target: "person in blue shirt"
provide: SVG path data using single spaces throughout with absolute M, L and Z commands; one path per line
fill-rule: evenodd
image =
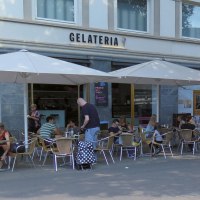
M 147 126 L 145 130 L 145 134 L 146 138 L 151 138 L 153 135 L 155 128 L 157 124 L 157 118 L 155 114 L 152 114 L 152 115 Z

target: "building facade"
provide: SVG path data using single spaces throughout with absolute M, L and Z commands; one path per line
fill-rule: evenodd
M 4 53 L 11 52 L 23 49 L 90 67 L 107 72 L 159 58 L 189 67 L 199 69 L 200 65 L 200 0 L 0 0 L 0 53 Z M 106 84 L 108 102 L 104 105 L 97 106 L 102 121 L 110 121 L 114 118 L 124 115 L 130 119 L 130 105 L 134 102 L 135 108 L 135 125 L 142 124 L 152 113 L 156 113 L 156 98 L 155 86 L 151 85 L 139 85 L 135 84 L 135 101 L 131 102 L 131 86 L 124 84 Z M 40 85 L 35 84 L 29 86 L 29 94 L 31 101 L 37 103 L 40 110 L 64 110 L 65 120 L 77 117 L 76 100 L 77 96 L 77 92 L 76 86 L 70 86 Z M 23 127 L 23 98 L 22 85 L 18 84 L 8 84 L 2 83 L 0 86 L 2 88 L 0 96 L 1 112 L 1 121 L 5 122 L 11 129 Z M 179 88 L 176 86 L 160 86 L 160 122 L 172 124 L 172 117 L 173 113 L 184 112 L 188 112 L 188 108 L 183 106 L 187 100 L 191 101 L 189 108 L 190 113 L 194 114 L 193 105 L 193 90 L 191 86 L 189 96 L 183 97 L 188 93 L 181 92 L 183 88 Z M 96 103 L 95 94 L 95 84 L 91 84 L 86 86 L 81 87 L 82 94 L 92 103 Z M 200 89 L 196 85 L 195 90 Z M 182 102 L 178 99 L 182 97 Z M 67 122 L 63 122 L 62 126 Z

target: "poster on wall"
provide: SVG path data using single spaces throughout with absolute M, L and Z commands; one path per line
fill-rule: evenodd
M 95 83 L 95 105 L 98 106 L 108 106 L 108 83 L 104 82 L 97 82 L 99 83 Z

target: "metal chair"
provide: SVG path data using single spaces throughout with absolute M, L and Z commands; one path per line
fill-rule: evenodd
M 196 141 L 195 139 L 192 139 L 192 136 L 193 130 L 187 129 L 181 129 L 179 132 L 180 137 L 181 141 L 181 156 L 183 152 L 183 149 L 184 145 L 188 145 L 192 144 L 193 145 L 193 149 L 192 151 L 194 156 L 195 149 Z
M 173 138 L 173 131 L 169 131 L 162 135 L 164 138 L 162 142 L 163 143 L 159 143 L 155 141 L 155 134 L 153 135 L 153 139 L 151 144 L 152 146 L 155 145 L 159 146 L 161 149 L 164 155 L 165 160 L 166 158 L 166 154 L 165 149 L 169 149 L 172 157 L 173 157 L 173 155 L 171 147 L 171 142 Z
M 97 152 L 103 153 L 103 155 L 108 166 L 109 164 L 105 153 L 106 151 L 109 152 L 111 158 L 113 162 L 114 163 L 115 163 L 114 159 L 112 155 L 113 144 L 114 140 L 114 136 L 108 136 L 110 137 L 102 138 L 102 139 L 97 141 L 97 146 L 95 150 Z
M 18 152 L 14 153 L 10 153 L 9 158 L 10 158 L 9 162 L 9 166 L 10 166 L 11 158 L 13 158 L 14 159 L 12 167 L 12 173 L 13 171 L 15 166 L 16 160 L 19 155 L 23 156 L 27 156 L 30 160 L 34 167 L 35 167 L 35 165 L 33 159 L 33 155 L 35 147 L 37 140 L 38 139 L 34 138 L 28 141 L 28 147 L 25 152 L 22 153 Z M 18 146 L 17 149 L 20 149 L 20 146 Z
M 130 156 L 135 158 L 133 159 L 136 160 L 137 156 L 137 150 L 140 146 L 141 142 L 141 140 L 138 142 L 134 141 L 134 135 L 132 134 L 121 134 L 119 139 L 120 143 L 120 160 L 121 162 L 122 158 L 123 151 L 126 151 L 128 156 L 129 156 L 129 152 L 128 154 L 129 151 L 134 151 L 134 154 Z
M 56 150 L 53 144 L 51 146 L 51 150 L 54 156 L 54 161 L 55 171 L 59 170 L 58 169 L 57 158 L 63 158 L 70 157 L 70 163 L 72 163 L 73 170 L 74 168 L 74 160 L 73 149 L 74 151 L 73 143 L 73 139 L 62 137 L 63 138 L 59 138 L 55 140 L 55 141 L 57 148 Z M 65 165 L 65 162 L 64 163 Z

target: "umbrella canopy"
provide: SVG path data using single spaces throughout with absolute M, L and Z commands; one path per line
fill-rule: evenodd
M 4 54 L 0 55 L 0 82 L 23 83 L 28 83 L 59 84 L 74 85 L 78 85 L 93 82 L 105 81 L 113 76 L 107 73 L 79 65 L 64 61 L 45 56 L 30 52 L 25 50 L 22 50 L 17 52 Z
M 175 85 L 179 86 L 184 85 L 195 85 L 200 83 L 200 71 L 196 70 L 176 64 L 169 62 L 161 60 L 155 60 L 147 62 L 120 69 L 109 73 L 110 74 L 114 76 L 117 76 L 119 78 L 113 78 L 109 81 L 113 82 L 120 83 L 148 84 L 157 85 L 157 111 L 158 121 L 159 119 L 159 102 L 160 104 L 159 95 L 159 85 Z M 132 115 L 131 117 L 133 121 L 134 116 Z
M 199 84 L 200 82 L 200 71 L 196 70 L 176 64 L 169 62 L 161 60 L 154 60 L 152 61 L 143 63 L 120 69 L 109 73 L 111 75 L 116 76 L 119 78 L 114 78 L 110 80 L 111 82 L 122 83 L 148 84 L 163 85 L 192 85 Z
M 38 83 L 55 84 L 78 85 L 93 82 L 106 81 L 113 76 L 107 73 L 79 65 L 64 61 L 56 59 L 30 52 L 26 50 L 22 50 L 17 52 L 4 54 L 0 55 L 0 82 L 20 83 L 24 83 L 24 118 L 25 142 L 27 145 L 28 139 L 27 111 L 28 110 L 27 101 L 27 83 Z

